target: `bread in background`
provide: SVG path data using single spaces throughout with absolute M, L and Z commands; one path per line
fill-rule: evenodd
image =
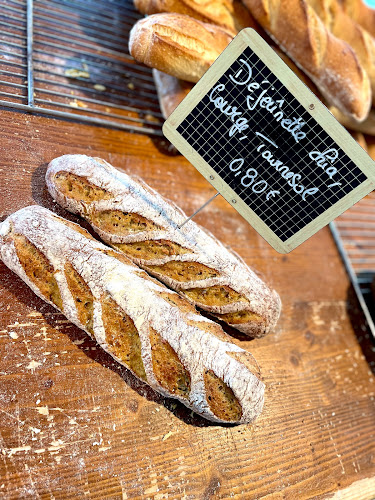
M 184 81 L 153 68 L 153 75 L 158 96 L 161 112 L 166 120 L 174 110 L 187 95 L 193 87 L 192 83 Z
M 355 53 L 349 44 L 331 34 L 315 12 L 304 0 L 277 0 L 270 2 L 263 0 L 244 0 L 245 4 L 255 18 L 278 44 L 283 51 L 310 77 L 326 100 L 332 105 L 336 106 L 342 113 L 359 121 L 365 120 L 370 109 L 372 97 L 370 83 L 368 76 L 360 64 Z
M 129 52 L 137 61 L 183 80 L 197 82 L 227 46 L 234 37 L 230 32 L 216 25 L 205 23 L 181 14 L 155 14 L 142 19 L 135 24 L 130 32 L 129 45 Z
M 370 80 L 371 85 L 373 104 L 375 99 L 375 40 L 362 26 L 357 23 L 348 15 L 344 11 L 342 7 L 337 0 L 308 0 L 308 2 L 318 15 L 330 32 L 337 37 L 347 42 L 355 52 L 361 65 L 368 75 Z
M 248 27 L 255 27 L 256 23 L 247 9 L 239 0 L 134 0 L 135 7 L 143 14 L 148 15 L 166 12 L 184 14 L 192 17 L 207 23 L 212 23 L 227 28 L 236 34 L 242 29 Z
M 344 10 L 348 15 L 365 29 L 373 36 L 375 37 L 375 10 L 366 5 L 362 0 L 337 0 L 342 6 Z

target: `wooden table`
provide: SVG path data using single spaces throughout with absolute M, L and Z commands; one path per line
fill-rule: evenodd
M 156 499 L 305 499 L 310 498 L 371 499 L 375 497 L 375 379 L 371 372 L 375 365 L 375 354 L 361 316 L 351 303 L 351 287 L 329 230 L 325 228 L 289 255 L 279 255 L 219 196 L 196 219 L 237 252 L 278 290 L 283 302 L 282 316 L 275 332 L 260 340 L 234 339 L 236 343 L 251 351 L 260 363 L 266 386 L 266 401 L 263 413 L 252 426 L 220 426 L 203 420 L 172 400 L 166 400 L 138 381 L 76 327 L 34 295 L 20 279 L 0 262 L 0 499 L 108 498 L 113 499 L 151 498 Z M 46 165 L 52 158 L 67 153 L 83 153 L 100 156 L 129 172 L 142 176 L 149 184 L 177 203 L 189 214 L 214 194 L 214 190 L 184 158 L 170 156 L 160 151 L 160 145 L 149 137 L 7 111 L 0 111 L 1 192 L 0 213 L 1 218 L 29 204 L 41 204 L 71 219 L 76 219 L 54 205 L 43 184 Z

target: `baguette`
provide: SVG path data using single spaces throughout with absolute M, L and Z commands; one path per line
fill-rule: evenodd
M 61 206 L 84 217 L 104 241 L 124 253 L 138 265 L 166 284 L 195 305 L 251 337 L 261 337 L 273 329 L 279 317 L 281 305 L 279 295 L 267 286 L 240 258 L 229 251 L 218 241 L 192 221 L 187 222 L 180 230 L 177 226 L 188 218 L 180 209 L 163 198 L 143 182 L 119 171 L 103 160 L 82 155 L 66 155 L 55 159 L 47 166 L 46 181 L 50 194 Z
M 217 324 L 199 315 L 193 306 L 132 264 L 127 258 L 103 245 L 78 226 L 61 218 L 40 206 L 32 206 L 20 210 L 7 218 L 0 226 L 0 255 L 5 264 L 23 279 L 38 296 L 64 313 L 67 318 L 95 339 L 111 356 L 162 395 L 177 399 L 207 419 L 217 422 L 248 423 L 259 415 L 263 407 L 264 385 L 253 372 L 257 370 L 255 361 L 250 354 L 229 341 L 228 337 Z
M 344 11 L 336 0 L 308 0 L 309 3 L 332 34 L 341 39 L 346 41 L 354 50 L 361 65 L 368 75 L 371 83 L 372 97 L 373 105 L 375 98 L 375 39 L 349 16 Z
M 359 0 L 339 0 L 345 11 L 349 16 L 359 24 L 373 36 L 375 37 L 375 10 L 366 5 L 363 1 Z
M 371 104 L 371 90 L 368 76 L 360 64 L 355 53 L 348 43 L 336 37 L 329 32 L 313 9 L 309 6 L 305 0 L 276 0 L 272 2 L 265 0 L 244 0 L 245 4 L 259 23 L 302 70 L 311 78 L 330 105 L 334 105 L 343 113 L 360 122 L 367 117 Z
M 158 96 L 161 112 L 166 120 L 169 116 L 186 96 L 193 86 L 190 82 L 183 81 L 153 68 L 153 75 Z
M 134 4 L 137 10 L 144 14 L 148 15 L 166 12 L 184 14 L 203 22 L 215 24 L 231 30 L 234 34 L 238 33 L 241 29 L 248 27 L 255 27 L 256 23 L 244 5 L 239 0 L 157 0 L 134 0 Z
M 139 21 L 133 26 L 129 38 L 129 52 L 136 60 L 178 78 L 192 82 L 197 82 L 230 42 L 233 37 L 232 33 L 218 26 L 201 22 L 186 15 L 174 14 L 155 14 Z

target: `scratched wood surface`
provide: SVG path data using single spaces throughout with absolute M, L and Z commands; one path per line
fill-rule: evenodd
M 234 339 L 238 344 L 252 352 L 260 363 L 266 387 L 266 401 L 263 415 L 252 425 L 233 427 L 212 424 L 193 414 L 180 404 L 163 398 L 138 381 L 83 333 L 33 294 L 24 283 L 0 262 L 0 499 L 108 498 L 113 499 L 149 498 L 156 499 L 298 499 L 319 498 L 372 499 L 375 495 L 375 379 L 371 372 L 375 365 L 375 352 L 353 298 L 349 282 L 328 229 L 324 229 L 287 256 L 278 254 L 244 221 L 226 201 L 219 197 L 196 218 L 262 273 L 280 293 L 283 301 L 283 312 L 276 332 L 260 340 Z M 169 156 L 163 152 L 162 146 L 148 137 L 0 110 L 0 218 L 29 204 L 41 204 L 72 220 L 76 219 L 54 205 L 44 186 L 46 164 L 54 157 L 66 153 L 83 153 L 100 156 L 129 172 L 142 176 L 149 184 L 191 213 L 214 194 L 214 190 L 184 158 Z

